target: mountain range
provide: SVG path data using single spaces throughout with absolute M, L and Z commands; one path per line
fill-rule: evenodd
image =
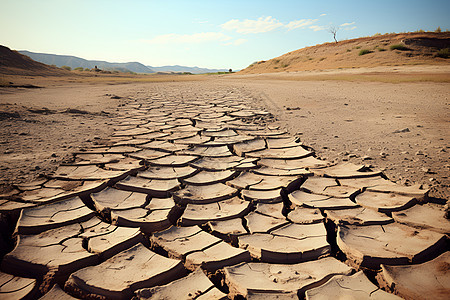
M 195 67 L 179 66 L 180 65 L 156 67 L 148 66 L 138 62 L 117 63 L 113 63 L 105 61 L 88 60 L 74 56 L 61 55 L 41 53 L 37 53 L 24 50 L 18 51 L 18 52 L 29 57 L 34 60 L 49 65 L 54 65 L 58 67 L 67 66 L 71 67 L 73 69 L 78 67 L 91 69 L 96 66 L 103 70 L 113 71 L 116 70 L 122 72 L 148 73 L 163 72 L 189 72 L 195 74 L 219 72 L 229 71 L 225 69 L 212 69 Z

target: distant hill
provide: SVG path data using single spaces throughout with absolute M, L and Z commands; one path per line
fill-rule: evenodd
M 211 73 L 222 72 L 228 72 L 228 69 L 212 69 L 196 67 L 191 67 L 176 65 L 172 65 L 174 66 L 164 66 L 160 67 L 146 66 L 157 72 L 189 72 L 195 74 Z
M 34 60 L 48 65 L 55 65 L 58 67 L 64 66 L 68 66 L 73 69 L 79 67 L 92 69 L 96 66 L 103 70 L 107 70 L 111 71 L 115 70 L 125 72 L 129 71 L 137 73 L 154 73 L 153 70 L 138 62 L 118 63 L 112 63 L 104 61 L 87 60 L 85 59 L 73 56 L 60 55 L 40 53 L 36 53 L 28 51 L 23 50 L 17 52 L 28 56 Z
M 19 52 L 12 50 L 7 47 L 0 45 L 0 74 L 17 75 L 66 75 L 70 72 L 35 61 L 29 57 L 21 54 Z
M 275 58 L 265 61 L 256 61 L 246 68 L 240 71 L 240 74 L 249 74 L 302 71 L 347 68 L 408 65 L 427 64 L 449 64 L 450 40 L 450 32 L 437 33 L 433 32 L 417 32 L 413 33 L 408 33 L 377 35 L 373 36 L 322 44 L 293 51 Z

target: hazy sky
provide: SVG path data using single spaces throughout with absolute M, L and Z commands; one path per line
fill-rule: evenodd
M 332 41 L 332 36 L 327 30 L 331 25 L 340 26 L 337 36 L 340 40 L 371 35 L 378 33 L 424 30 L 433 31 L 439 26 L 444 30 L 450 28 L 450 0 L 435 1 L 431 0 L 418 1 L 412 0 L 342 1 L 332 0 L 327 1 L 249 0 L 188 0 L 182 1 L 160 0 L 7 0 L 0 0 L 0 44 L 18 50 L 78 56 L 83 58 L 119 62 L 137 61 L 150 66 L 174 65 L 242 69 L 255 61 L 273 58 L 296 49 Z

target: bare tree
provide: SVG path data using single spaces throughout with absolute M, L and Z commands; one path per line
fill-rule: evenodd
M 328 27 L 328 32 L 330 32 L 332 34 L 335 41 L 335 43 L 339 43 L 338 42 L 336 38 L 336 35 L 339 29 L 339 27 L 334 25 L 330 25 L 329 29 Z

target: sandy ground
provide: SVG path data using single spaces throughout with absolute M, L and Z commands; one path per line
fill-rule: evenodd
M 70 159 L 71 153 L 77 149 L 94 145 L 97 140 L 109 136 L 113 131 L 106 124 L 125 100 L 146 92 L 149 88 L 168 89 L 192 89 L 205 87 L 209 89 L 238 88 L 253 97 L 256 106 L 265 107 L 277 117 L 278 123 L 292 134 L 300 136 L 304 144 L 315 149 L 319 157 L 334 161 L 347 161 L 372 165 L 381 168 L 390 179 L 407 185 L 421 184 L 432 189 L 431 196 L 443 199 L 449 199 L 449 119 L 449 84 L 436 82 L 391 83 L 371 82 L 293 80 L 289 78 L 237 76 L 210 76 L 199 81 L 118 84 L 112 85 L 104 83 L 90 84 L 78 84 L 67 82 L 63 84 L 48 84 L 47 78 L 43 89 L 0 89 L 0 186 L 4 193 L 9 185 L 32 180 L 41 174 L 48 173 L 55 169 L 63 160 Z M 112 94 L 124 98 L 112 99 Z M 430 69 L 425 68 L 423 72 L 429 73 Z

